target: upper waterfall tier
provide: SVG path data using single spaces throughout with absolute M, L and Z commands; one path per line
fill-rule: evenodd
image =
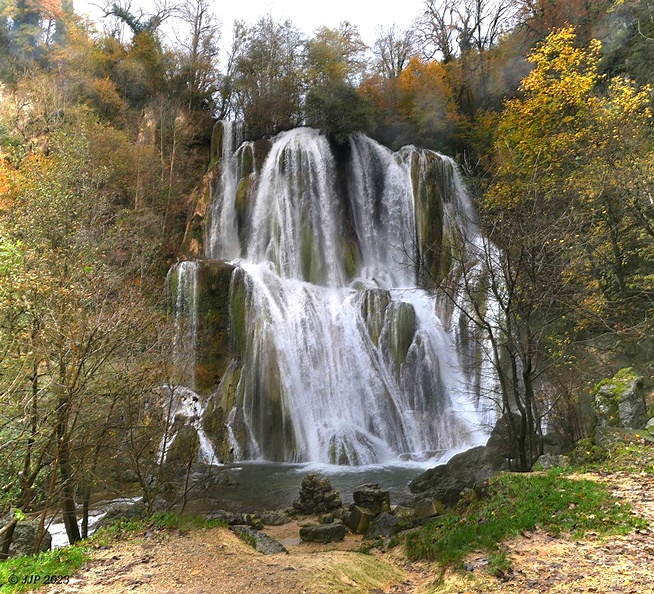
M 258 170 L 254 143 L 245 143 L 238 146 L 240 127 L 227 121 L 223 125 L 222 176 L 213 196 L 204 255 L 210 258 L 227 259 L 242 258 L 254 263 L 269 262 L 281 277 L 298 279 L 324 286 L 346 286 L 355 280 L 383 288 L 414 286 L 424 278 L 438 279 L 446 273 L 452 258 L 449 252 L 455 241 L 474 227 L 472 206 L 466 193 L 455 187 L 457 178 L 452 160 L 432 152 L 408 147 L 395 154 L 362 134 L 353 134 L 347 147 L 332 147 L 324 134 L 310 128 L 300 128 L 280 134 L 269 144 L 267 156 Z

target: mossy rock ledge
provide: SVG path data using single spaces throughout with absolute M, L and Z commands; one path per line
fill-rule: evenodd
M 233 358 L 232 346 L 230 338 L 230 287 L 235 266 L 221 260 L 205 260 L 199 262 L 198 275 L 198 331 L 196 361 L 194 373 L 195 387 L 198 394 L 209 394 L 216 388 Z

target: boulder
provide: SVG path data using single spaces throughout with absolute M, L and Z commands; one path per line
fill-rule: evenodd
M 621 427 L 615 427 L 601 426 L 596 428 L 595 435 L 593 441 L 596 445 L 602 448 L 608 449 L 612 446 L 618 443 L 626 443 L 643 439 L 650 442 L 654 442 L 654 437 L 648 431 L 642 430 L 638 431 Z
M 518 457 L 519 453 L 514 433 L 510 427 L 519 427 L 521 422 L 521 416 L 516 412 L 508 411 L 501 416 L 496 423 L 492 431 L 486 444 L 490 448 L 495 448 L 505 459 L 514 459 Z
M 350 508 L 350 512 L 347 519 L 347 527 L 353 532 L 357 534 L 364 534 L 368 528 L 370 524 L 377 514 L 368 509 L 353 504 Z
M 205 517 L 208 520 L 218 520 L 223 522 L 229 526 L 242 525 L 246 523 L 242 513 L 235 513 L 223 510 L 216 510 L 206 514 Z
M 461 492 L 465 489 L 470 489 L 481 485 L 500 471 L 509 470 L 509 463 L 496 449 L 484 446 L 479 446 L 456 455 L 445 464 L 429 469 L 411 481 L 409 487 L 412 493 L 419 494 L 417 500 L 429 498 L 438 500 L 446 507 L 452 506 L 459 498 Z
M 303 542 L 314 542 L 327 543 L 341 541 L 345 535 L 345 526 L 340 522 L 331 522 L 333 523 L 308 525 L 300 528 L 300 537 Z
M 381 489 L 377 483 L 365 484 L 358 487 L 353 491 L 353 498 L 355 505 L 368 509 L 375 515 L 385 512 L 390 512 L 390 498 L 389 491 Z
M 401 519 L 387 512 L 383 512 L 373 519 L 365 533 L 364 538 L 367 539 L 388 538 L 394 534 L 394 530 L 397 524 L 401 523 Z
M 33 554 L 35 544 L 37 539 L 38 525 L 38 521 L 24 521 L 18 523 L 14 529 L 12 540 L 9 550 L 9 557 Z M 38 552 L 42 552 L 50 550 L 52 545 L 52 536 L 46 529 L 43 538 L 39 547 Z M 10 521 L 5 516 L 0 523 L 1 527 Z
M 418 519 L 424 519 L 443 514 L 445 510 L 443 504 L 439 499 L 431 497 L 427 497 L 416 500 L 414 504 L 414 516 Z
M 619 427 L 629 429 L 643 429 L 648 421 L 644 395 L 644 379 L 631 368 L 622 368 L 613 377 L 601 381 L 594 389 L 594 409 L 597 416 L 598 427 Z
M 259 552 L 265 555 L 279 554 L 282 553 L 288 554 L 287 550 L 281 543 L 261 532 L 248 526 L 238 525 L 230 526 L 230 530 L 242 539 L 250 544 Z
M 536 471 L 539 470 L 547 470 L 553 468 L 567 466 L 570 462 L 568 456 L 545 453 L 538 458 L 532 466 L 532 470 Z
M 283 525 L 289 523 L 291 519 L 287 512 L 283 510 L 275 510 L 271 511 L 264 511 L 259 513 L 258 515 L 263 523 L 265 525 L 276 526 Z
M 395 516 L 402 519 L 413 519 L 416 515 L 414 508 L 400 505 L 391 505 L 391 513 Z

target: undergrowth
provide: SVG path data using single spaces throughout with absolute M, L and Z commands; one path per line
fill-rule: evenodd
M 630 513 L 629 506 L 616 501 L 604 485 L 588 480 L 574 480 L 564 477 L 560 468 L 541 473 L 508 473 L 497 477 L 490 483 L 487 496 L 467 503 L 463 502 L 456 508 L 408 535 L 405 542 L 408 557 L 412 560 L 436 561 L 444 565 L 458 565 L 467 553 L 478 550 L 485 550 L 497 555 L 500 551 L 498 545 L 506 538 L 540 528 L 555 536 L 564 533 L 579 537 L 590 531 L 602 534 L 624 534 L 635 528 L 646 526 L 646 521 Z M 504 566 L 504 559 L 497 557 L 498 564 Z

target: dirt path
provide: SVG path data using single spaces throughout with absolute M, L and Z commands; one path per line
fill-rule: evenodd
M 586 475 L 582 477 L 609 483 L 616 498 L 631 502 L 636 513 L 648 519 L 652 527 L 622 536 L 603 538 L 590 534 L 584 541 L 570 541 L 537 531 L 512 540 L 504 546 L 513 563 L 513 571 L 502 579 L 491 576 L 485 570 L 487 559 L 480 554 L 467 559 L 470 570 L 463 575 L 448 571 L 443 582 L 436 584 L 439 569 L 422 564 L 408 564 L 402 559 L 399 547 L 386 553 L 363 554 L 358 552 L 361 538 L 350 535 L 339 545 L 321 545 L 298 543 L 298 524 L 267 528 L 266 532 L 286 545 L 290 554 L 267 556 L 258 553 L 226 529 L 197 530 L 186 534 L 175 532 L 156 532 L 131 542 L 121 542 L 110 548 L 96 551 L 87 566 L 67 584 L 43 590 L 48 594 L 77 592 L 89 594 L 120 593 L 276 594 L 285 593 L 329 594 L 338 592 L 376 594 L 426 594 L 437 592 L 465 594 L 498 592 L 515 593 L 609 593 L 638 594 L 654 593 L 654 476 L 619 473 L 610 476 Z
M 403 593 L 414 592 L 431 579 L 431 573 L 425 567 L 404 565 L 398 556 L 370 555 L 358 552 L 361 538 L 350 535 L 342 542 L 335 545 L 322 545 L 297 542 L 298 525 L 293 523 L 280 527 L 272 527 L 266 530 L 268 534 L 284 543 L 290 553 L 265 556 L 255 551 L 227 529 L 221 528 L 194 531 L 184 534 L 177 532 L 162 532 L 149 534 L 132 542 L 121 542 L 109 548 L 94 552 L 92 559 L 83 570 L 66 584 L 41 590 L 49 594 L 76 592 L 90 594 L 136 592 L 140 593 L 255 594 L 357 592 L 388 592 Z

